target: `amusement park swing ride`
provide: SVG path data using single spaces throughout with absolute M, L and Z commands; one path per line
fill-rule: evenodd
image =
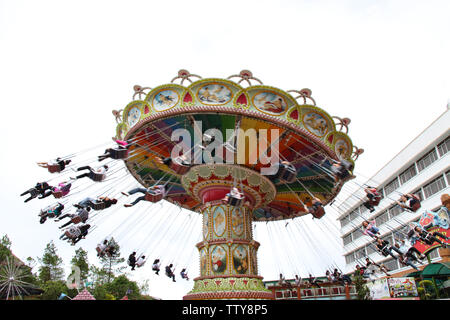
M 135 193 L 140 196 L 124 207 L 131 207 L 141 201 L 155 203 L 165 200 L 202 217 L 202 240 L 196 244 L 200 258 L 200 275 L 194 279 L 194 287 L 183 299 L 271 299 L 273 294 L 264 287 L 262 278 L 258 273 L 257 252 L 260 245 L 253 237 L 253 223 L 287 220 L 310 214 L 320 220 L 325 214 L 324 206 L 333 202 L 345 183 L 353 178 L 354 163 L 363 150 L 354 146 L 348 134 L 350 119 L 330 116 L 325 110 L 317 106 L 309 89 L 284 91 L 275 87 L 265 85 L 248 70 L 244 70 L 227 78 L 204 78 L 181 69 L 170 83 L 151 88 L 134 85 L 133 100 L 121 110 L 112 110 L 117 124 L 114 140 L 118 145 L 106 150 L 99 160 L 123 161 L 127 171 L 141 186 L 122 194 L 130 200 Z M 86 166 L 76 169 L 89 171 L 54 188 L 44 182 L 29 190 L 30 198 L 53 196 L 58 199 L 69 197 L 71 185 L 86 177 L 96 183 L 109 180 L 115 171 L 105 165 L 96 169 Z M 78 241 L 84 237 L 91 226 L 87 224 L 79 227 L 80 223 L 90 223 L 89 214 L 100 212 L 112 205 L 111 199 L 105 197 L 97 199 L 88 199 L 69 228 L 64 229 L 63 239 Z M 45 165 L 49 172 L 58 174 L 73 165 L 66 157 Z M 47 217 L 48 209 L 40 213 Z M 90 205 L 89 211 L 81 214 Z

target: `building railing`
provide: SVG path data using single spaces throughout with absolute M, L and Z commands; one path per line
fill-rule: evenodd
M 334 283 L 327 282 L 325 283 L 321 283 L 321 287 L 319 288 L 308 287 L 307 285 L 302 285 L 299 287 L 291 285 L 278 285 L 268 286 L 268 289 L 274 293 L 274 300 L 281 300 L 289 299 L 293 300 L 296 299 L 300 300 L 304 299 L 325 298 L 341 297 L 345 296 L 347 299 L 351 297 L 349 296 L 356 295 L 356 288 L 352 285 L 348 285 L 348 294 L 345 286 L 337 285 Z

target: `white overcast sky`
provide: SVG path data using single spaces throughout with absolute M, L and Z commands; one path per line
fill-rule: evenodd
M 203 77 L 226 77 L 247 68 L 266 84 L 286 90 L 310 88 L 318 105 L 333 115 L 352 118 L 349 134 L 356 146 L 366 149 L 356 165 L 356 171 L 371 176 L 444 111 L 450 97 L 450 1 L 367 1 L 233 1 L 40 1 L 0 0 L 0 103 L 3 135 L 0 162 L 0 235 L 7 233 L 13 242 L 13 251 L 21 258 L 41 256 L 46 243 L 54 238 L 61 256 L 68 263 L 75 249 L 58 240 L 59 233 L 52 220 L 41 226 L 36 216 L 43 203 L 35 200 L 25 204 L 19 194 L 41 180 L 50 177 L 34 163 L 106 143 L 114 133 L 115 122 L 110 110 L 123 108 L 132 99 L 134 84 L 153 87 L 169 82 L 182 67 Z M 259 255 L 260 270 L 265 279 L 275 279 L 280 271 L 291 277 L 296 273 L 321 275 L 329 261 L 323 261 L 329 251 L 332 260 L 343 266 L 339 240 L 331 245 L 320 232 L 304 239 L 304 243 L 314 242 L 321 248 L 287 246 L 283 254 L 278 252 L 285 242 L 303 236 L 293 230 L 291 235 L 270 238 L 269 234 L 280 233 L 285 229 L 284 225 L 258 226 L 255 238 L 262 243 Z M 192 281 L 173 284 L 165 277 L 154 277 L 147 268 L 133 275 L 135 279 L 150 278 L 150 294 L 163 298 L 180 299 L 193 285 Z M 114 227 L 108 226 L 79 244 L 90 251 L 90 262 L 96 261 L 93 249 L 97 241 Z M 181 251 L 190 250 L 197 239 L 192 239 L 187 245 L 174 241 Z M 335 237 L 339 236 L 337 228 L 322 225 Z M 133 249 L 134 243 L 124 243 L 123 253 Z M 332 223 L 338 214 L 332 212 L 327 222 Z M 313 221 L 307 216 L 302 223 L 304 227 Z M 198 269 L 192 268 L 191 277 L 198 276 Z M 199 265 L 196 252 L 192 263 Z

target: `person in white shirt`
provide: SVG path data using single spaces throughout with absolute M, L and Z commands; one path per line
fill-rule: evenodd
M 145 258 L 145 256 L 143 255 L 141 256 L 140 256 L 136 262 L 136 266 L 138 267 L 142 267 L 146 261 Z
M 156 274 L 159 275 L 160 268 L 161 264 L 159 259 L 155 259 L 153 264 L 152 266 L 152 270 L 155 271 Z

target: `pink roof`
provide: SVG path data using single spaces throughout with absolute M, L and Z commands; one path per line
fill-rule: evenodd
M 71 300 L 97 300 L 86 290 L 88 289 L 85 289 L 81 292 L 75 297 Z

